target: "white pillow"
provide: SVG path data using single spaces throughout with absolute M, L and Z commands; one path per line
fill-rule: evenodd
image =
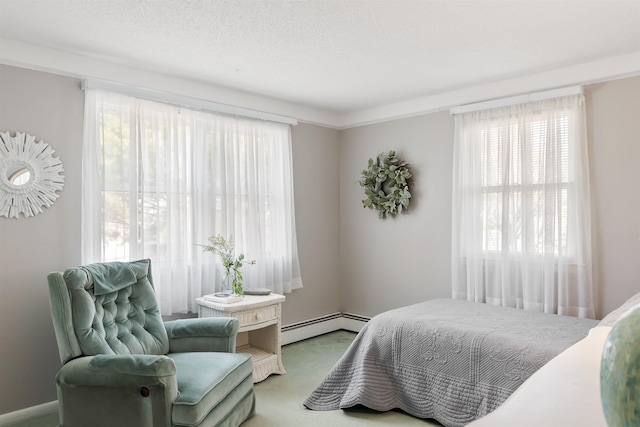
M 640 293 L 637 293 L 630 298 L 622 305 L 610 313 L 601 320 L 598 326 L 608 326 L 612 327 L 622 315 L 633 308 L 637 305 L 640 305 Z

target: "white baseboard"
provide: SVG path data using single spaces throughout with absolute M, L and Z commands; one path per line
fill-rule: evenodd
M 283 326 L 281 334 L 281 344 L 284 345 L 292 343 L 339 330 L 346 330 L 354 332 L 359 332 L 369 319 L 365 317 L 346 313 L 335 313 L 330 315 L 324 316 L 306 321 Z
M 355 332 L 359 332 L 369 319 L 369 318 L 348 313 L 335 313 L 330 315 L 324 316 L 306 321 L 283 326 L 281 334 L 281 344 L 284 345 L 311 338 L 328 333 L 340 330 L 345 330 Z M 52 401 L 42 404 L 0 415 L 0 427 L 18 421 L 22 421 L 57 412 L 58 408 L 58 401 Z
M 23 421 L 58 412 L 58 404 L 57 400 L 34 406 L 8 413 L 0 415 L 0 427 L 14 422 Z

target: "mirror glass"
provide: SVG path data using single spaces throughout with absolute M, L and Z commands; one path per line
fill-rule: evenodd
M 31 174 L 28 168 L 23 165 L 19 163 L 15 163 L 17 164 L 7 167 L 6 175 L 8 182 L 16 186 L 21 186 L 29 182 Z
M 55 156 L 54 150 L 42 140 L 36 141 L 35 137 L 28 134 L 17 132 L 14 137 L 8 132 L 0 132 L 0 216 L 12 218 L 19 218 L 21 214 L 25 217 L 33 216 L 42 212 L 44 208 L 51 206 L 59 196 L 64 184 L 63 168 L 61 160 Z

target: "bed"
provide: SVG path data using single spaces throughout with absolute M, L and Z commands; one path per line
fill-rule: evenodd
M 386 312 L 372 318 L 363 328 L 345 353 L 303 404 L 308 408 L 315 410 L 337 410 L 362 405 L 375 410 L 385 411 L 397 408 L 417 417 L 434 419 L 447 427 L 463 426 L 491 412 L 507 399 L 521 384 L 548 361 L 588 335 L 590 329 L 598 325 L 596 320 L 554 315 L 451 299 L 436 299 Z
M 535 427 L 555 425 L 565 427 L 607 427 L 600 399 L 600 365 L 603 346 L 611 327 L 597 326 L 591 330 L 588 336 L 557 356 L 536 372 L 524 383 L 496 410 L 482 418 L 471 423 L 467 427 Z
M 530 377 L 495 411 L 472 423 L 467 427 L 510 427 L 516 425 L 520 427 L 537 427 L 551 425 L 567 427 L 607 427 L 602 407 L 600 392 L 600 368 L 604 344 L 611 328 L 624 313 L 640 305 L 640 292 L 629 299 L 621 306 L 605 317 L 586 337 L 557 356 Z

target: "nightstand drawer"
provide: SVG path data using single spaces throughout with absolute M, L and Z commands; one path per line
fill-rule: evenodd
M 239 320 L 241 328 L 262 323 L 277 319 L 277 305 L 272 305 L 267 307 L 259 308 L 243 312 L 233 313 L 233 317 L 235 317 Z

